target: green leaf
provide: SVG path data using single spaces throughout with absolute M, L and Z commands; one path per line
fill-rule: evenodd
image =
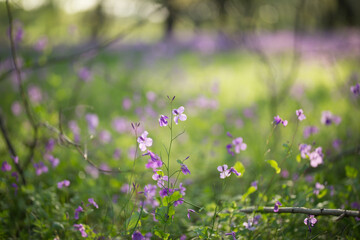
M 352 178 L 356 178 L 358 173 L 358 170 L 350 166 L 346 165 L 345 167 L 346 175 L 347 177 Z
M 168 204 L 171 204 L 176 201 L 180 199 L 181 197 L 182 199 L 182 195 L 177 191 L 175 192 L 171 195 L 169 196 L 165 196 L 163 200 L 163 206 L 168 206 Z
M 173 215 L 175 214 L 175 210 L 173 205 L 169 206 L 165 206 L 157 208 L 155 214 L 156 219 L 161 223 L 165 224 L 166 223 L 170 223 L 171 220 Z
M 126 220 L 127 228 L 127 229 L 131 230 L 132 229 L 136 226 L 137 222 L 138 222 L 138 226 L 142 225 L 140 223 L 139 217 L 140 213 L 136 212 L 134 212 L 130 218 Z M 139 220 L 139 222 L 137 221 Z
M 250 186 L 252 187 L 249 187 L 246 193 L 242 196 L 242 200 L 244 200 L 251 194 L 257 190 L 254 186 Z
M 241 175 L 237 177 L 242 177 L 245 171 L 245 168 L 241 162 L 237 161 L 234 166 L 234 169 L 240 173 L 241 173 Z
M 278 167 L 278 163 L 274 160 L 270 160 L 266 161 L 271 165 L 271 167 L 275 169 L 277 175 L 278 174 L 281 172 L 281 168 Z
M 184 163 L 182 161 L 178 159 L 177 162 L 177 163 L 182 164 Z
M 321 190 L 319 194 L 318 193 L 317 198 L 319 198 L 319 199 L 325 196 L 327 192 L 327 189 L 322 189 L 324 190 Z

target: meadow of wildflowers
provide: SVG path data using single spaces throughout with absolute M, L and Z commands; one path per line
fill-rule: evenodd
M 323 67 L 319 55 L 301 62 L 296 79 L 288 86 L 287 79 L 272 77 L 254 52 L 244 50 L 235 46 L 227 51 L 218 50 L 208 51 L 196 39 L 188 45 L 173 41 L 139 46 L 135 44 L 103 51 L 77 60 L 26 70 L 27 65 L 34 58 L 46 62 L 50 40 L 42 36 L 30 45 L 17 21 L 10 34 L 14 53 L 5 58 L 0 58 L 0 74 L 12 71 L 0 83 L 0 163 L 0 239 L 241 239 L 360 239 L 360 191 L 358 170 L 360 166 L 360 96 L 357 60 L 348 55 Z M 279 66 L 280 71 L 289 67 L 283 60 L 292 59 L 287 53 L 271 55 L 273 62 Z

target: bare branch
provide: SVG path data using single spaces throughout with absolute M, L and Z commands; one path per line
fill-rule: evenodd
M 257 207 L 259 208 L 252 207 L 248 207 L 250 208 L 245 208 L 238 210 L 239 212 L 246 213 L 250 214 L 255 212 L 260 213 L 271 213 L 278 214 L 282 213 L 301 214 L 313 215 L 317 216 L 324 215 L 330 216 L 355 217 L 360 217 L 360 211 L 353 210 L 335 209 L 312 209 L 301 207 L 279 207 L 279 211 L 278 212 L 274 212 L 274 207 Z

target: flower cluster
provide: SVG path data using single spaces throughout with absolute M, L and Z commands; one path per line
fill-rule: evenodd
M 317 220 L 314 215 L 308 215 L 310 216 L 304 219 L 304 224 L 308 226 L 309 230 L 309 232 L 311 232 L 311 228 L 314 227 L 317 222 Z
M 306 119 L 306 116 L 304 114 L 302 109 L 298 109 L 300 110 L 296 110 L 296 114 L 298 118 L 299 121 L 302 121 Z
M 257 215 L 253 218 L 249 218 L 248 221 L 243 223 L 243 226 L 247 229 L 251 231 L 254 231 L 255 229 L 255 225 L 257 225 L 258 224 L 261 217 L 261 215 Z
M 68 180 L 63 180 L 65 181 L 58 182 L 57 185 L 57 186 L 60 190 L 61 188 L 70 186 L 70 181 Z
M 280 115 L 278 115 L 274 117 L 274 124 L 277 125 L 281 123 L 282 124 L 284 125 L 282 126 L 287 126 L 288 122 L 287 120 L 283 120 L 283 119 L 278 116 Z
M 303 159 L 309 158 L 310 160 L 310 165 L 314 168 L 323 163 L 323 158 L 322 147 L 319 147 L 315 149 L 315 150 L 311 152 L 312 146 L 310 145 L 304 144 L 300 144 L 299 146 L 300 154 Z
M 337 125 L 339 125 L 340 124 L 342 119 L 341 118 L 340 116 L 334 115 L 329 111 L 323 111 L 322 114 L 321 119 L 321 123 L 325 125 L 332 125 L 330 124 L 335 123 Z
M 225 178 L 230 176 L 232 174 L 230 173 L 234 173 L 236 176 L 240 176 L 242 174 L 238 172 L 233 168 L 235 167 L 231 167 L 229 170 L 228 167 L 225 163 L 223 166 L 218 166 L 217 169 L 220 173 L 220 177 L 221 179 L 225 179 Z
M 80 231 L 82 237 L 86 238 L 88 236 L 86 232 L 85 231 L 85 227 L 81 224 L 75 224 L 73 225 L 76 230 Z

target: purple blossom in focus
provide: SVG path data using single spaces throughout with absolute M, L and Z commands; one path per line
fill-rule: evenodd
M 98 204 L 95 202 L 93 198 L 89 198 L 88 201 L 88 202 L 96 208 L 99 208 Z
M 341 121 L 341 117 L 334 115 L 329 111 L 323 111 L 322 113 L 321 122 L 322 124 L 327 125 L 332 125 L 330 124 L 335 123 L 337 125 L 339 125 Z
M 181 164 L 181 170 L 184 175 L 191 174 L 188 168 L 185 164 Z
M 298 118 L 299 121 L 302 121 L 306 119 L 306 116 L 304 114 L 302 109 L 298 109 L 300 110 L 296 110 L 296 114 Z
M 178 120 L 184 121 L 188 118 L 187 117 L 184 113 L 183 115 L 184 110 L 185 110 L 183 106 L 182 106 L 177 109 L 173 109 L 172 112 L 174 116 L 174 121 L 177 125 L 178 124 Z
M 161 127 L 169 125 L 168 124 L 168 120 L 167 122 L 168 117 L 164 115 L 161 115 L 159 119 L 159 124 Z
M 60 189 L 64 187 L 68 187 L 70 185 L 70 181 L 69 180 L 65 180 L 57 183 L 57 187 Z
M 81 224 L 75 224 L 73 225 L 76 230 L 80 231 L 82 237 L 86 238 L 88 236 L 86 232 L 85 231 L 85 227 Z
M 274 123 L 277 125 L 281 123 L 284 125 L 282 126 L 287 126 L 288 122 L 287 120 L 283 120 L 278 116 L 280 115 L 278 115 L 274 117 Z
M 309 232 L 311 232 L 311 228 L 314 227 L 317 222 L 317 220 L 314 215 L 308 215 L 310 216 L 304 219 L 304 224 L 308 226 Z
M 95 114 L 88 114 L 85 116 L 88 126 L 88 127 L 90 134 L 95 134 L 96 128 L 97 128 L 99 123 L 99 119 L 97 115 Z
M 1 170 L 5 172 L 7 171 L 11 171 L 12 168 L 10 164 L 6 161 L 5 160 L 2 164 Z
M 306 140 L 310 135 L 316 134 L 320 131 L 319 130 L 316 126 L 307 126 L 304 128 L 303 135 Z
M 152 146 L 153 141 L 152 139 L 147 137 L 149 132 L 145 131 L 140 135 L 142 136 L 138 137 L 137 142 L 139 143 L 139 147 L 141 151 L 145 151 L 147 148 L 148 147 Z
M 283 206 L 282 205 L 278 200 L 275 204 L 274 208 L 274 212 L 279 212 L 279 206 Z
M 168 188 L 164 188 L 160 190 L 159 193 L 159 194 L 162 198 L 166 196 L 170 196 L 174 191 L 173 189 Z
M 74 219 L 78 220 L 79 218 L 79 214 L 80 212 L 84 212 L 83 208 L 81 206 L 77 206 L 79 207 L 75 209 Z
M 183 198 L 179 198 L 179 200 L 175 201 L 174 201 L 173 205 L 174 203 L 174 207 L 175 207 L 184 203 L 184 199 Z
M 228 171 L 228 167 L 226 164 L 222 166 L 218 166 L 217 169 L 220 173 L 220 178 L 223 179 L 230 176 L 231 175 L 229 169 Z

